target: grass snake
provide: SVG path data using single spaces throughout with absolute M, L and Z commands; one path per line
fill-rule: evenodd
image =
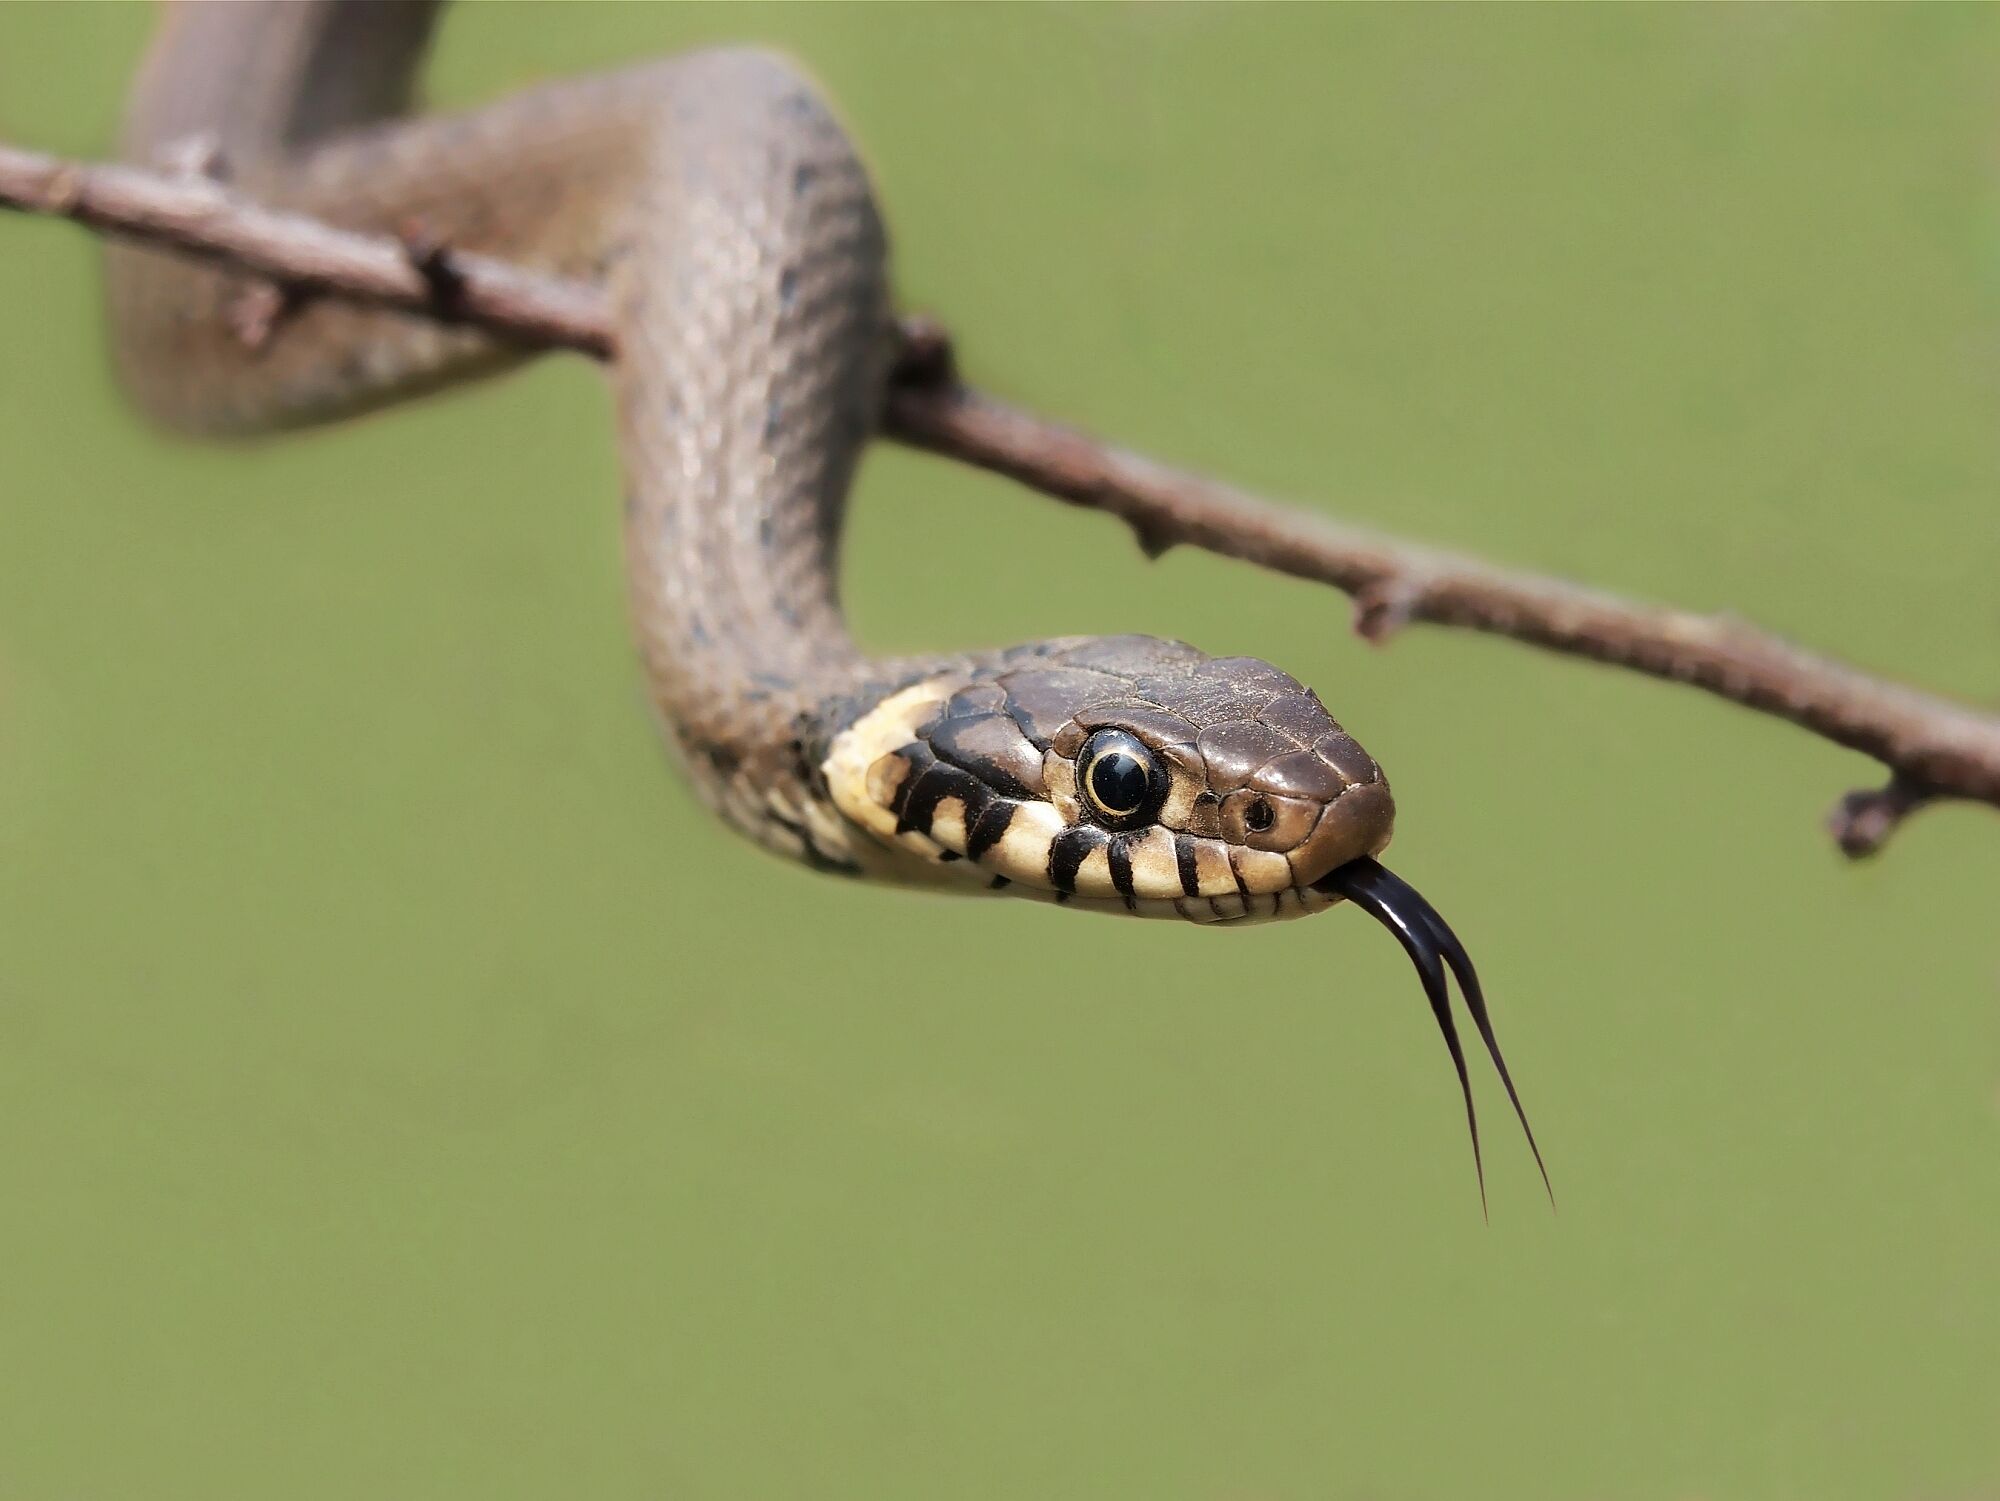
M 1008 893 L 1081 909 L 1235 927 L 1354 903 L 1388 926 L 1413 959 L 1455 1065 L 1478 1158 L 1477 1120 L 1445 981 L 1452 970 L 1526 1131 L 1470 958 L 1433 908 L 1376 860 L 1391 836 L 1395 805 L 1381 768 L 1301 683 L 1269 664 L 1142 636 L 1050 639 L 994 652 L 876 660 L 853 642 L 837 600 L 837 552 L 849 483 L 874 424 L 893 348 L 885 234 L 866 168 L 828 103 L 790 61 L 756 49 L 707 51 L 535 89 L 463 114 L 409 112 L 437 8 L 420 0 L 183 0 L 166 8 L 129 100 L 123 150 L 141 161 L 199 153 L 255 197 L 354 229 L 404 234 L 602 285 L 617 309 L 620 355 L 611 370 L 624 481 L 623 524 L 632 617 L 650 694 L 693 787 L 722 820 L 774 852 L 828 871 L 932 888 Z M 139 405 L 166 425 L 215 435 L 254 433 L 328 421 L 517 363 L 522 354 L 479 330 L 322 299 L 286 307 L 266 340 L 241 337 L 244 279 L 155 250 L 111 248 L 107 286 L 119 375 Z

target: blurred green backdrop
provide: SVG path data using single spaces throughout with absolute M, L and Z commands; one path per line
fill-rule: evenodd
M 13 1497 L 1696 1497 L 1970 1497 L 2000 1490 L 2000 830 L 1982 809 L 1929 813 L 1864 869 L 1838 861 L 1816 820 L 1867 763 L 1702 697 L 1487 641 L 1417 630 L 1378 653 L 1353 640 L 1338 596 L 1181 551 L 1149 566 L 1119 528 L 958 468 L 880 449 L 862 476 L 847 581 L 864 639 L 886 650 L 1137 629 L 1274 658 L 1314 685 L 1391 769 L 1404 811 L 1395 864 L 1449 914 L 1481 960 L 1563 1200 L 1552 1218 L 1487 1072 L 1495 1219 L 1481 1226 L 1451 1074 L 1402 953 L 1352 915 L 1231 936 L 851 888 L 772 862 L 708 823 L 659 754 L 625 635 L 607 402 L 578 360 L 339 430 L 235 452 L 167 443 L 128 418 L 104 377 L 93 244 L 70 227 L 9 219 L 0 236 L 0 1490 Z M 826 79 L 880 169 L 906 302 L 944 313 L 981 381 L 1143 449 L 1347 516 L 1652 597 L 1738 611 L 1832 651 L 1976 699 L 2000 693 L 2000 306 L 1994 9 L 734 8 L 471 5 L 446 27 L 434 91 L 446 103 L 717 38 L 758 37 L 792 48 Z M 0 7 L 0 139 L 100 154 L 151 16 L 143 6 Z

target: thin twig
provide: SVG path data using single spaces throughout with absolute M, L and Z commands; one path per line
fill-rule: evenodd
M 1125 521 L 1150 555 L 1184 543 L 1339 588 L 1354 597 L 1356 629 L 1376 642 L 1413 620 L 1480 631 L 1695 686 L 1873 757 L 1889 771 L 1887 787 L 1847 794 L 1828 821 L 1842 850 L 1854 856 L 1874 853 L 1908 814 L 1938 799 L 1977 800 L 2000 808 L 2000 716 L 1862 672 L 1729 618 L 1662 608 L 1336 524 L 1158 464 L 983 395 L 958 380 L 947 334 L 929 320 L 909 319 L 902 326 L 903 356 L 885 408 L 884 432 L 905 444 L 1006 475 L 1065 502 L 1105 511 Z M 349 233 L 308 218 L 259 208 L 209 177 L 76 162 L 0 146 L 0 206 L 65 217 L 113 235 L 160 244 L 269 279 L 271 304 L 323 295 L 385 305 L 482 327 L 530 346 L 571 348 L 604 360 L 616 357 L 616 330 L 608 303 L 598 289 L 539 275 L 446 246 Z

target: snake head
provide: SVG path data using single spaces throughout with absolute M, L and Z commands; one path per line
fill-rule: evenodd
M 1321 911 L 1341 897 L 1322 882 L 1338 866 L 1381 852 L 1391 835 L 1395 805 L 1380 767 L 1297 680 L 1259 659 L 1210 657 L 1182 643 L 1124 636 L 1039 642 L 912 685 L 884 701 L 840 736 L 826 768 L 835 803 L 847 817 L 900 854 L 983 879 L 984 884 L 1085 908 L 1207 923 L 1259 921 Z
M 1536 1157 L 1542 1159 L 1499 1047 L 1473 962 L 1442 917 L 1414 890 L 1375 861 L 1391 837 L 1395 805 L 1380 767 L 1297 680 L 1256 658 L 1211 658 L 1182 643 L 1128 636 L 1046 642 L 920 676 L 860 713 L 833 740 L 823 771 L 835 805 L 877 851 L 874 873 L 911 880 L 960 880 L 1092 909 L 1227 925 L 1303 915 L 1349 900 L 1390 930 L 1414 963 L 1460 1082 L 1484 1202 L 1479 1136 L 1465 1057 L 1449 1004 L 1446 971 L 1454 976 Z

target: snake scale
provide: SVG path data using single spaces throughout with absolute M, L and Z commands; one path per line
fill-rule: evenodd
M 352 229 L 407 234 L 603 286 L 618 316 L 620 354 L 611 371 L 625 484 L 623 523 L 632 618 L 650 694 L 693 787 L 721 819 L 774 852 L 828 871 L 941 889 L 1008 893 L 1083 909 L 1230 926 L 1307 915 L 1349 900 L 1389 926 L 1414 961 L 1459 1075 L 1477 1163 L 1477 1120 L 1446 985 L 1451 970 L 1526 1130 L 1469 957 L 1434 909 L 1375 860 L 1390 839 L 1395 805 L 1381 768 L 1301 683 L 1269 664 L 1140 636 L 1053 639 L 988 653 L 878 661 L 852 641 L 837 601 L 837 552 L 848 488 L 875 422 L 893 349 L 885 235 L 865 165 L 816 87 L 785 58 L 750 49 L 703 52 L 535 89 L 465 114 L 408 112 L 438 8 L 421 0 L 183 0 L 167 5 L 128 102 L 125 154 L 154 162 L 195 147 L 248 194 Z M 511 365 L 521 354 L 478 330 L 321 299 L 289 307 L 254 348 L 233 313 L 252 289 L 240 278 L 151 249 L 113 247 L 106 276 L 118 373 L 138 405 L 170 427 L 225 436 L 325 422 Z

